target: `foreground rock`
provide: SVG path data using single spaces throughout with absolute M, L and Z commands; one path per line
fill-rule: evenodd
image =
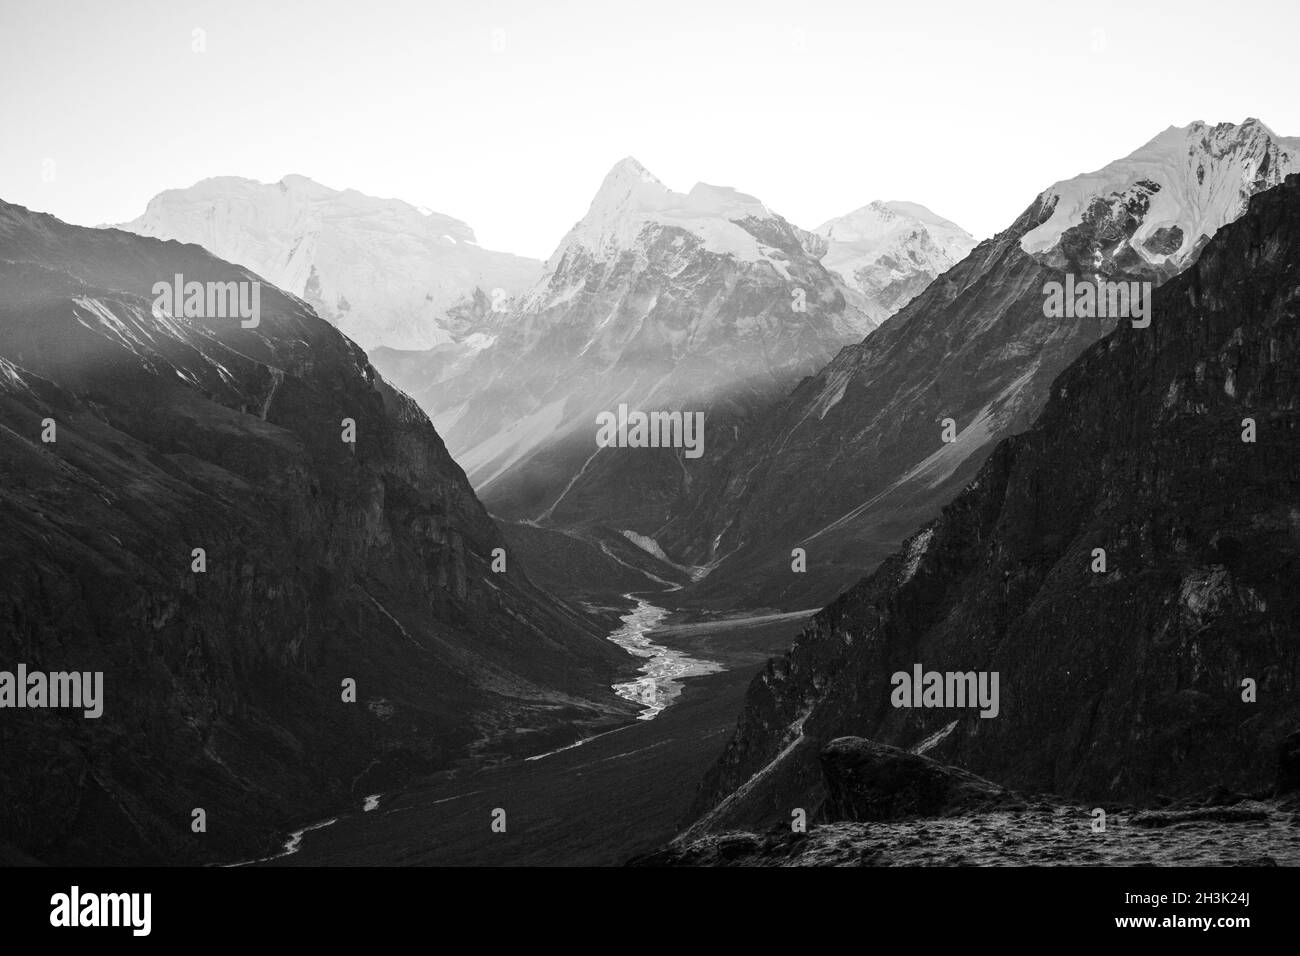
M 927 757 L 861 738 L 847 737 L 833 740 L 819 755 L 828 795 L 821 814 L 829 821 L 879 821 L 915 817 L 947 816 L 984 810 L 1020 802 L 1016 796 L 998 785 L 961 769 L 943 765 Z
M 1168 827 L 1186 823 L 1209 822 L 1242 822 L 1268 819 L 1268 813 L 1263 809 L 1255 807 L 1209 807 L 1196 809 L 1151 811 L 1137 814 L 1132 819 L 1132 825 L 1150 828 Z
M 1124 813 L 1109 816 L 1106 832 L 1093 832 L 1090 808 L 1037 804 L 1022 811 L 878 823 L 831 823 L 814 827 L 806 835 L 780 831 L 715 833 L 630 861 L 633 866 L 1223 866 L 1300 866 L 1300 827 L 1295 816 L 1269 804 L 1253 818 L 1186 821 L 1177 826 L 1154 828 L 1134 825 Z
M 806 833 L 793 833 L 788 826 L 761 831 L 727 831 L 679 841 L 659 851 L 628 861 L 631 866 L 1116 866 L 1298 866 L 1300 858 L 1300 809 L 1271 800 L 1219 811 L 1187 812 L 1180 817 L 1153 822 L 1154 814 L 1114 808 L 1107 814 L 1105 830 L 1097 830 L 1095 808 L 1074 804 L 1036 802 L 1018 808 L 931 818 L 868 822 L 833 822 L 814 826 Z

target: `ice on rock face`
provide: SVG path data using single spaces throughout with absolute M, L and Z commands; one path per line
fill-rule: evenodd
M 1280 183 L 1288 173 L 1300 171 L 1300 138 L 1282 138 L 1253 117 L 1240 124 L 1222 123 L 1212 127 L 1198 121 L 1183 127 L 1169 127 L 1135 152 L 1096 171 L 1059 182 L 1044 192 L 1043 197 L 1056 202 L 1050 218 L 1021 238 L 1021 247 L 1031 255 L 1055 248 L 1066 230 L 1079 224 L 1097 199 L 1112 205 L 1122 202 L 1140 188 L 1150 202 L 1128 244 L 1149 263 L 1183 265 L 1196 250 L 1201 237 L 1212 237 L 1219 228 L 1241 216 L 1251 195 Z M 1181 241 L 1174 245 L 1167 238 L 1181 234 Z
M 490 298 L 498 288 L 513 297 L 529 288 L 542 274 L 539 261 L 479 248 L 472 229 L 462 221 L 397 200 L 372 197 L 354 190 L 336 190 L 294 173 L 270 185 L 238 177 L 211 178 L 186 189 L 168 190 L 152 199 L 142 217 L 118 227 L 142 235 L 200 244 L 219 257 L 244 265 L 277 286 L 307 299 L 320 313 L 365 348 L 426 349 L 453 341 L 455 324 L 447 321 L 448 311 L 467 303 L 477 289 Z

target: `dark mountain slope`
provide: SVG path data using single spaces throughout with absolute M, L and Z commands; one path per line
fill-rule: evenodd
M 816 808 L 824 797 L 817 753 L 832 739 L 853 734 L 903 748 L 923 747 L 927 755 L 1023 790 L 1048 790 L 1080 798 L 1136 800 L 1218 785 L 1250 790 L 1271 784 L 1279 740 L 1300 724 L 1300 396 L 1300 177 L 1254 197 L 1246 216 L 1220 230 L 1195 265 L 1156 292 L 1151 328 L 1135 330 L 1127 323 L 1089 349 L 1053 384 L 1047 405 L 1031 431 L 1001 442 L 966 490 L 880 568 L 822 611 L 783 659 L 774 659 L 752 685 L 735 736 L 703 784 L 695 807 L 705 829 L 788 819 L 791 807 Z M 891 675 L 919 664 L 932 671 L 994 671 L 1000 673 L 1000 713 L 986 720 L 974 710 L 893 708 Z M 1245 418 L 1256 421 L 1257 442 L 1242 442 Z M 1106 550 L 1107 572 L 1092 571 L 1095 548 Z M 1257 702 L 1242 701 L 1245 679 L 1256 682 Z
M 0 840 L 48 861 L 80 863 L 228 858 L 265 846 L 272 828 L 313 816 L 424 769 L 444 767 L 463 755 L 536 746 L 573 735 L 573 723 L 603 724 L 634 710 L 608 691 L 630 662 L 585 618 L 534 588 L 512 555 L 503 574 L 491 572 L 492 551 L 506 544 L 422 411 L 377 376 L 363 352 L 296 299 L 263 284 L 260 326 L 244 330 L 237 319 L 183 319 L 152 313 L 154 282 L 255 279 L 195 246 L 71 226 L 13 205 L 0 206 L 0 669 L 104 671 L 104 715 L 96 721 L 67 710 L 0 710 Z M 208 833 L 191 833 L 191 810 L 206 809 Z M 342 442 L 342 419 L 356 420 L 356 446 Z M 191 571 L 192 548 L 206 549 L 206 573 Z M 343 679 L 356 679 L 356 703 L 342 702 Z M 45 418 L 57 423 L 57 442 L 40 441 Z

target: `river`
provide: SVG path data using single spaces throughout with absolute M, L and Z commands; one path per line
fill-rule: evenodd
M 641 668 L 643 676 L 632 681 L 614 684 L 613 689 L 619 697 L 641 704 L 646 709 L 638 716 L 638 720 L 651 720 L 671 704 L 681 693 L 684 679 L 716 673 L 724 669 L 721 663 L 693 658 L 683 652 L 652 642 L 647 635 L 661 624 L 668 611 L 632 594 L 626 594 L 627 598 L 636 602 L 636 606 L 621 618 L 622 625 L 609 635 L 608 639 L 636 656 L 647 659 Z

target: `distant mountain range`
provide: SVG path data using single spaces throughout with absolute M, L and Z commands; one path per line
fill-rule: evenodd
M 531 264 L 478 249 L 464 224 L 393 201 L 335 192 L 297 176 L 271 186 L 226 177 L 158 196 L 141 218 L 123 227 L 146 234 L 192 241 L 248 266 L 301 296 L 372 352 L 378 369 L 421 403 L 495 514 L 562 526 L 587 525 L 652 534 L 667 519 L 670 507 L 757 415 L 850 342 L 856 342 L 969 250 L 974 241 L 961 229 L 916 204 L 876 202 L 811 232 L 794 227 L 754 198 L 732 189 L 699 184 L 685 195 L 669 189 L 630 157 L 612 168 L 584 216 L 568 233 L 525 294 L 518 294 Z M 595 415 L 622 405 L 635 409 L 704 411 L 709 460 L 686 467 L 679 451 L 594 454 Z

